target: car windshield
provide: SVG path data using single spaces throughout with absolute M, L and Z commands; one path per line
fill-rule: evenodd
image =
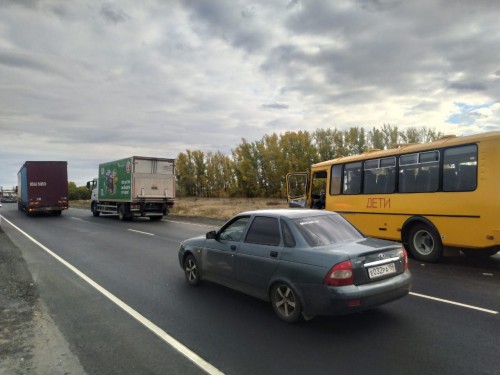
M 313 247 L 338 243 L 348 241 L 356 240 L 364 238 L 362 234 L 354 227 L 342 217 L 339 215 L 321 215 L 321 216 L 298 218 L 300 219 L 294 219 L 293 221 L 301 234 L 309 245 Z

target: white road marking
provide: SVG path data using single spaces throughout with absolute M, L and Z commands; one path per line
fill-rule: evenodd
M 498 311 L 486 309 L 475 306 L 470 305 L 452 301 L 439 298 L 425 295 L 412 292 L 410 292 L 410 296 L 411 295 L 440 302 L 454 305 L 479 311 L 495 315 L 498 314 Z
M 135 310 L 87 276 L 82 272 L 49 249 L 11 222 L 3 217 L 4 221 L 9 224 L 34 243 L 69 269 L 115 304 L 164 341 L 200 368 L 209 374 L 223 374 L 223 372 L 218 369 L 171 336 L 166 332 L 143 316 Z
M 69 217 L 74 220 L 78 220 L 82 221 L 83 219 L 76 217 Z
M 135 230 L 133 229 L 128 229 L 128 231 L 130 231 L 146 235 L 152 236 L 156 235 L 151 233 Z

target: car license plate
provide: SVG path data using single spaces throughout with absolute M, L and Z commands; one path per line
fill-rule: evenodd
M 387 264 L 386 264 L 370 268 L 368 270 L 369 275 L 370 279 L 376 278 L 390 274 L 396 273 L 396 268 L 394 263 L 389 263 Z

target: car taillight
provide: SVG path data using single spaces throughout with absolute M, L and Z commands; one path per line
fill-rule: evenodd
M 407 251 L 403 248 L 404 265 L 404 270 L 408 270 L 409 266 L 408 257 Z
M 354 278 L 352 270 L 352 263 L 348 260 L 337 264 L 332 267 L 324 278 L 323 283 L 328 286 L 339 286 L 352 285 L 354 282 Z

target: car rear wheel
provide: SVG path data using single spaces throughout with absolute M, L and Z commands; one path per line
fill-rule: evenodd
M 437 231 L 427 224 L 421 223 L 415 225 L 410 229 L 408 242 L 410 254 L 416 259 L 429 262 L 434 262 L 440 259 L 442 255 L 443 247 Z
M 199 271 L 198 266 L 196 260 L 194 256 L 190 254 L 185 258 L 184 263 L 184 270 L 186 278 L 186 279 L 190 285 L 195 286 L 199 284 L 200 282 Z
M 302 311 L 302 307 L 297 294 L 292 287 L 285 283 L 279 283 L 275 284 L 272 289 L 271 294 L 271 298 L 273 309 L 278 317 L 279 318 L 289 323 L 294 323 L 298 321 L 300 317 Z

